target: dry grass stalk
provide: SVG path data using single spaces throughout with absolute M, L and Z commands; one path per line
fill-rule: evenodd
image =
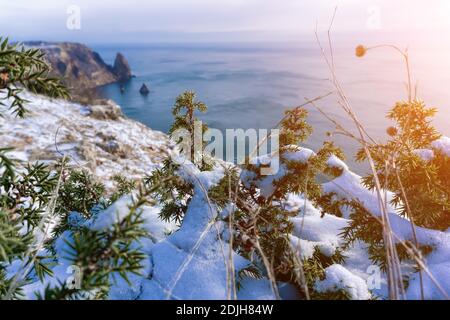
M 375 167 L 374 161 L 370 152 L 368 140 L 367 142 L 368 135 L 364 127 L 354 112 L 350 103 L 337 77 L 334 60 L 333 48 L 331 38 L 331 32 L 336 14 L 337 7 L 332 17 L 328 30 L 328 41 L 330 57 L 328 57 L 322 44 L 319 37 L 317 27 L 315 33 L 317 42 L 331 75 L 331 81 L 336 91 L 339 100 L 339 104 L 355 125 L 358 132 L 358 141 L 362 146 L 368 160 L 371 171 L 374 177 L 375 186 L 377 197 L 382 219 L 383 235 L 385 246 L 387 262 L 387 270 L 389 294 L 390 299 L 395 300 L 399 299 L 404 290 L 400 270 L 400 263 L 394 242 L 392 238 L 392 227 L 391 229 L 385 198 L 383 194 L 383 189 Z

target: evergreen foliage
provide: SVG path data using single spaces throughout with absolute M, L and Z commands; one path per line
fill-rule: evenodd
M 371 146 L 370 151 L 373 156 L 378 174 L 381 181 L 385 182 L 386 188 L 394 193 L 392 204 L 399 207 L 402 215 L 411 219 L 419 226 L 435 229 L 444 230 L 450 228 L 450 158 L 435 149 L 435 156 L 430 159 L 422 159 L 417 151 L 431 148 L 431 143 L 441 137 L 431 123 L 431 118 L 436 114 L 436 109 L 426 107 L 424 102 L 416 101 L 397 103 L 389 113 L 387 118 L 396 122 L 396 127 L 388 129 L 389 139 L 386 143 Z M 372 174 L 364 177 L 364 184 L 371 189 L 375 188 Z M 361 149 L 357 154 L 357 161 L 366 161 L 366 156 Z
M 204 133 L 209 129 L 206 124 L 201 123 L 199 119 L 195 117 L 195 113 L 198 111 L 203 113 L 207 111 L 207 105 L 203 102 L 196 100 L 196 93 L 192 91 L 185 91 L 176 98 L 176 101 L 172 111 L 174 117 L 174 121 L 169 131 L 169 133 L 172 137 L 177 130 L 186 130 L 187 133 L 189 138 L 186 146 L 181 139 L 186 139 L 187 137 L 183 135 L 185 137 L 174 137 L 178 141 L 176 141 L 180 148 L 180 152 L 186 155 L 186 157 L 196 163 L 201 162 L 200 168 L 204 170 L 211 170 L 211 165 L 202 158 L 198 159 L 201 155 L 197 153 L 202 150 L 206 143 L 201 139 L 200 151 L 195 149 L 196 135 L 202 135 L 196 139 L 202 138 Z M 200 132 L 196 132 L 196 123 L 201 124 Z
M 163 161 L 162 168 L 154 170 L 150 176 L 146 177 L 145 181 L 148 186 L 157 186 L 154 196 L 158 199 L 162 207 L 160 215 L 163 220 L 167 221 L 174 220 L 180 224 L 187 209 L 194 192 L 193 186 L 182 179 L 176 173 L 180 166 L 169 157 Z M 195 117 L 195 111 L 206 112 L 207 108 L 206 104 L 196 99 L 196 93 L 192 91 L 185 91 L 177 97 L 172 112 L 174 117 L 174 121 L 169 131 L 172 136 L 178 130 L 186 130 L 189 137 L 175 137 L 180 153 L 185 155 L 192 160 L 197 156 L 194 146 L 195 136 L 195 122 L 200 120 Z M 201 170 L 208 171 L 212 169 L 211 161 L 204 161 L 202 160 L 195 163 Z M 208 128 L 206 124 L 202 124 L 201 131 L 201 137 L 196 137 L 201 139 L 202 152 L 204 147 L 203 134 Z M 182 140 L 188 138 L 188 143 Z M 184 149 L 189 147 L 189 151 Z
M 10 159 L 7 154 L 13 149 L 3 148 L 0 153 L 0 298 L 19 299 L 23 297 L 21 287 L 31 282 L 53 276 L 52 268 L 59 262 L 54 245 L 60 236 L 64 236 L 67 245 L 70 249 L 65 258 L 69 260 L 83 272 L 82 285 L 80 290 L 71 288 L 65 283 L 47 288 L 44 293 L 37 293 L 38 298 L 55 299 L 106 298 L 111 281 L 117 276 L 127 279 L 129 273 L 138 273 L 144 258 L 137 241 L 148 234 L 141 228 L 142 221 L 140 207 L 148 202 L 148 194 L 145 189 L 141 189 L 130 208 L 129 214 L 122 220 L 112 225 L 110 229 L 98 231 L 89 228 L 89 223 L 95 219 L 99 206 L 104 209 L 123 195 L 135 189 L 135 183 L 117 175 L 114 179 L 118 187 L 111 197 L 106 196 L 104 186 L 96 181 L 86 171 L 69 168 L 67 157 L 53 168 L 40 163 L 22 165 Z M 18 117 L 26 116 L 25 100 L 20 97 L 20 93 L 25 89 L 57 98 L 68 98 L 68 92 L 57 79 L 48 78 L 49 67 L 44 59 L 44 55 L 38 49 L 27 49 L 18 45 L 10 45 L 7 39 L 0 41 L 0 93 L 3 100 L 12 98 L 11 109 Z M 46 229 L 49 223 L 56 223 L 52 232 L 54 238 L 40 240 L 36 235 Z M 6 269 L 14 260 L 22 265 L 15 277 L 8 276 Z M 70 222 L 71 214 L 80 214 L 77 223 Z
M 408 102 L 398 102 L 388 114 L 387 118 L 395 122 L 395 126 L 387 128 L 388 140 L 384 143 L 374 143 L 368 146 L 371 155 L 375 163 L 375 167 L 383 187 L 393 193 L 391 204 L 396 208 L 398 213 L 408 219 L 417 226 L 438 230 L 447 230 L 450 226 L 450 188 L 448 176 L 450 168 L 450 158 L 439 150 L 432 147 L 433 142 L 442 137 L 431 124 L 431 118 L 436 114 L 436 109 L 427 107 L 422 101 L 415 100 Z M 345 241 L 343 248 L 347 248 L 360 239 L 368 245 L 368 252 L 371 260 L 385 271 L 387 262 L 382 225 L 379 218 L 374 217 L 359 201 L 338 198 L 332 193 L 322 196 L 321 206 L 327 213 L 342 216 L 342 209 L 349 212 L 350 224 L 343 230 L 341 235 Z M 424 257 L 433 250 L 428 246 L 416 243 L 417 239 L 413 239 L 403 244 L 408 247 L 415 247 Z M 370 174 L 362 178 L 363 185 L 371 190 L 375 189 L 374 175 Z M 402 260 L 411 258 L 404 246 L 397 244 L 398 257 Z M 356 160 L 362 162 L 367 160 L 367 153 L 361 148 L 356 155 Z M 420 155 L 420 151 L 432 151 L 432 157 L 424 158 Z
M 31 48 L 27 48 L 19 44 L 11 45 L 8 40 L 0 38 L 0 93 L 7 93 L 4 95 L 0 96 L 0 106 L 5 104 L 1 100 L 10 99 L 14 99 L 9 108 L 20 117 L 24 116 L 26 112 L 25 104 L 27 101 L 20 97 L 20 93 L 25 89 L 35 93 L 41 93 L 54 98 L 68 98 L 69 94 L 65 87 L 60 83 L 59 79 L 49 78 L 50 66 L 45 62 L 44 55 L 39 49 Z
M 307 111 L 299 107 L 288 111 L 280 124 L 280 164 L 287 172 L 278 180 L 273 181 L 274 191 L 268 198 L 261 195 L 257 185 L 268 177 L 261 174 L 259 165 L 248 163 L 241 168 L 226 164 L 216 164 L 224 167 L 225 175 L 217 185 L 209 190 L 208 197 L 220 210 L 224 210 L 232 202 L 234 210 L 224 222 L 232 221 L 234 249 L 243 256 L 255 262 L 249 268 L 255 272 L 245 272 L 238 275 L 238 282 L 246 274 L 257 275 L 267 273 L 262 262 L 266 256 L 270 259 L 274 274 L 277 280 L 295 282 L 296 259 L 289 240 L 293 228 L 290 219 L 294 214 L 284 208 L 284 203 L 289 193 L 303 194 L 317 204 L 321 200 L 322 195 L 319 176 L 333 174 L 326 162 L 332 154 L 343 157 L 342 152 L 331 142 L 326 142 L 318 152 L 303 163 L 289 160 L 285 153 L 298 151 L 298 145 L 304 142 L 312 132 L 312 127 L 306 123 Z M 157 186 L 155 196 L 162 205 L 161 217 L 166 220 L 175 220 L 180 224 L 194 194 L 194 188 L 177 174 L 178 166 L 168 157 L 162 169 L 154 171 L 146 180 L 148 185 Z M 178 98 L 174 110 L 175 120 L 171 132 L 180 127 L 190 130 L 193 117 L 193 110 L 197 109 L 206 111 L 206 107 L 201 103 L 192 103 L 195 93 L 189 92 L 183 94 Z M 242 183 L 241 171 L 249 173 L 254 177 L 250 182 Z M 189 112 L 179 117 L 178 111 L 187 104 Z M 201 170 L 207 171 L 213 169 L 200 166 Z

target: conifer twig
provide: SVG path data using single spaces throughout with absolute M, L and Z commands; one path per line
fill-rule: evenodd
M 59 174 L 58 181 L 52 196 L 44 214 L 41 219 L 38 228 L 40 230 L 44 229 L 44 233 L 41 239 L 35 244 L 30 246 L 25 253 L 19 270 L 13 278 L 5 295 L 5 300 L 10 300 L 13 294 L 17 288 L 21 286 L 24 279 L 32 269 L 39 253 L 42 248 L 43 248 L 49 232 L 51 223 L 47 220 L 54 215 L 55 210 L 60 188 L 62 183 L 63 171 L 65 169 L 64 165 L 65 159 L 63 159 L 60 172 Z

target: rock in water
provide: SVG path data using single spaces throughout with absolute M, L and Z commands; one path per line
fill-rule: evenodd
M 147 84 L 143 84 L 140 89 L 140 93 L 143 95 L 147 95 L 151 92 L 150 91 L 146 85 Z
M 119 81 L 125 81 L 129 80 L 132 76 L 131 69 L 128 62 L 124 56 L 120 53 L 117 53 L 114 64 L 113 69 L 113 71 Z

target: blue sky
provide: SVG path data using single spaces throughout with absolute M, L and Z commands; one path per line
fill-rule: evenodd
M 18 40 L 40 39 L 47 40 L 63 40 L 93 42 L 141 42 L 164 41 L 260 41 L 291 40 L 301 35 L 313 33 L 316 24 L 325 29 L 336 5 L 339 9 L 334 30 L 338 33 L 366 32 L 370 27 L 370 19 L 379 20 L 374 31 L 381 32 L 393 32 L 418 29 L 435 30 L 449 29 L 450 1 L 446 0 L 423 1 L 419 0 L 236 0 L 112 0 L 105 1 L 79 0 L 39 0 L 0 0 L 0 29 L 2 34 Z M 80 7 L 81 30 L 70 30 L 66 27 L 68 16 L 67 10 L 72 4 Z

